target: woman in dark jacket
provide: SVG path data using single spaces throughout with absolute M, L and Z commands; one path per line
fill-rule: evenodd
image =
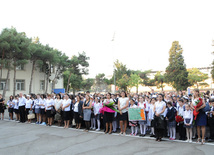
M 77 96 L 76 98 L 77 100 L 74 105 L 74 116 L 76 125 L 76 129 L 80 129 L 81 127 L 81 125 L 83 113 L 82 107 L 83 103 L 80 99 L 80 96 Z

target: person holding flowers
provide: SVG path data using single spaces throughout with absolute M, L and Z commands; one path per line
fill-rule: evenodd
M 194 92 L 194 98 L 192 102 L 192 106 L 194 110 L 193 115 L 194 113 L 194 117 L 196 117 L 195 121 L 197 128 L 197 132 L 198 138 L 197 143 L 205 144 L 205 132 L 206 128 L 205 127 L 207 123 L 207 118 L 206 114 L 202 110 L 206 105 L 203 99 L 201 98 L 200 97 L 199 93 L 199 89 L 195 89 Z M 202 132 L 202 140 L 201 137 L 201 130 Z
M 103 108 L 101 109 L 100 110 L 102 114 L 104 112 L 105 128 L 106 126 L 105 133 L 105 134 L 109 133 L 110 134 L 112 133 L 112 123 L 114 119 L 114 115 L 115 111 L 110 108 L 110 105 L 114 106 L 113 105 L 114 103 L 112 99 L 111 98 L 111 93 L 107 93 L 106 98 L 103 103 Z M 108 131 L 109 129 L 109 132 Z
M 184 127 L 184 123 L 183 116 L 185 109 L 185 107 L 183 99 L 179 99 L 178 103 L 179 103 L 178 107 L 177 108 L 177 113 L 176 120 L 178 124 L 179 136 L 180 136 L 179 140 L 185 140 L 186 138 L 186 131 Z

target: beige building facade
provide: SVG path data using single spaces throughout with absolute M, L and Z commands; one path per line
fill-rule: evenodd
M 32 69 L 32 63 L 29 61 L 30 62 L 24 65 L 17 66 L 16 77 L 16 94 L 22 93 L 24 94 L 28 94 L 29 92 L 29 88 L 31 75 Z M 34 94 L 41 94 L 45 93 L 46 83 L 46 75 L 45 73 L 41 71 L 41 69 L 37 67 L 35 71 L 34 72 L 32 86 L 32 91 L 30 91 Z M 14 72 L 13 69 L 10 72 L 9 80 L 8 82 L 7 89 L 5 97 L 7 98 L 11 95 L 13 94 Z M 3 94 L 3 89 L 5 86 L 7 73 L 7 69 L 3 68 L 2 71 L 2 79 L 0 85 L 0 94 Z M 49 78 L 48 89 L 47 93 L 51 93 L 52 91 L 52 80 L 54 79 L 55 71 L 54 69 L 51 69 L 51 75 Z M 63 88 L 63 78 L 61 78 L 56 81 L 55 88 Z

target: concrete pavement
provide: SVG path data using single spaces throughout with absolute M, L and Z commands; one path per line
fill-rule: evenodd
M 20 154 L 33 155 L 65 154 L 69 154 L 74 155 L 79 154 L 83 155 L 85 154 L 94 155 L 98 154 L 105 155 L 117 155 L 124 154 L 122 155 L 131 154 L 135 155 L 150 154 L 165 154 L 163 155 L 174 154 L 172 155 L 180 154 L 184 155 L 187 154 L 202 155 L 204 154 L 209 155 L 214 154 L 214 148 L 213 144 L 200 145 L 193 143 L 192 144 L 186 143 L 176 142 L 167 141 L 157 142 L 153 139 L 148 138 L 143 138 L 127 136 L 119 136 L 118 134 L 106 135 L 102 132 L 92 132 L 87 133 L 81 130 L 71 129 L 66 129 L 54 126 L 50 127 L 32 124 L 20 123 L 14 121 L 0 120 L 0 154 L 3 155 Z

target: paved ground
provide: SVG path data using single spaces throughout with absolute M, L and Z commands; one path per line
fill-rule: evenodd
M 0 155 L 23 154 L 29 155 L 34 154 L 38 155 L 43 154 L 72 154 L 70 155 L 82 154 L 80 155 L 89 154 L 94 155 L 99 154 L 103 155 L 107 154 L 116 155 L 124 154 L 122 155 L 131 154 L 135 155 L 150 154 L 162 154 L 166 155 L 171 154 L 180 154 L 184 155 L 186 154 L 201 155 L 205 154 L 209 155 L 214 154 L 213 144 L 208 144 L 204 145 L 184 143 L 180 142 L 171 142 L 169 141 L 157 142 L 149 138 L 142 138 L 126 136 L 120 136 L 117 134 L 110 135 L 106 135 L 102 132 L 91 132 L 87 133 L 81 130 L 71 129 L 66 129 L 60 128 L 55 126 L 49 127 L 38 125 L 33 124 L 19 123 L 13 121 L 3 120 L 5 121 L 0 120 Z

